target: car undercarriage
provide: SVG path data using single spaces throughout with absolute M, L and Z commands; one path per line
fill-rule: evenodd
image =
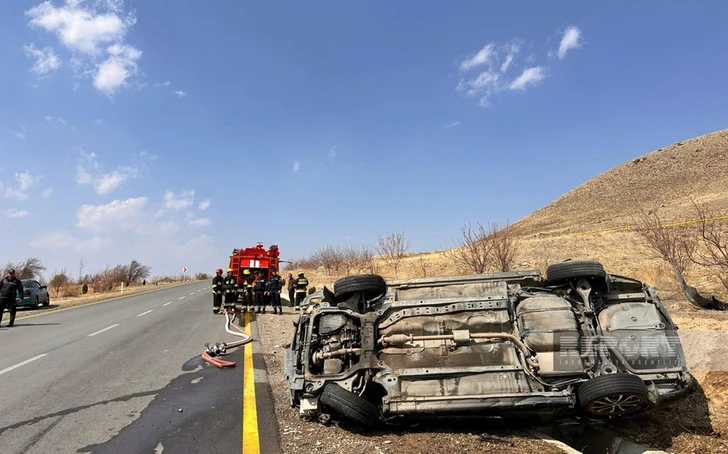
M 696 383 L 688 371 L 676 327 L 653 289 L 638 280 L 606 273 L 601 264 L 590 261 L 568 261 L 550 266 L 544 279 L 539 271 L 528 271 L 388 281 L 375 274 L 349 276 L 335 281 L 333 292 L 326 288 L 307 297 L 284 361 L 284 372 L 289 384 L 291 405 L 303 416 L 325 418 L 332 414 L 366 428 L 407 418 L 505 416 L 534 412 L 562 417 L 577 417 L 598 420 L 636 416 L 689 393 Z

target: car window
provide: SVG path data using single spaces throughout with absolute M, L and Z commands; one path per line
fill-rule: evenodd
M 21 280 L 22 284 L 25 289 L 34 288 L 34 283 L 33 281 L 25 280 Z

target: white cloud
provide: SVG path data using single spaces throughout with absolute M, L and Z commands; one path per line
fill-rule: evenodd
M 34 59 L 35 61 L 30 71 L 41 77 L 46 76 L 60 67 L 61 62 L 59 57 L 51 47 L 45 47 L 41 49 L 36 48 L 34 42 L 29 45 L 24 45 L 23 50 L 28 58 Z
M 97 170 L 99 166 L 95 153 L 87 153 L 82 151 L 80 152 L 82 163 L 77 165 L 75 179 L 76 183 L 80 185 L 91 185 L 97 194 L 101 195 L 105 195 L 120 187 L 125 182 L 131 178 L 139 177 L 139 169 L 134 166 L 120 166 L 111 172 L 101 173 L 97 172 L 91 173 L 89 169 Z
M 337 155 L 337 148 L 336 146 L 332 146 L 329 150 L 327 154 L 328 158 L 331 159 L 335 159 Z
M 45 1 L 25 12 L 30 19 L 31 27 L 41 28 L 56 35 L 62 44 L 71 50 L 87 54 L 95 55 L 101 53 L 101 48 L 108 44 L 121 42 L 129 30 L 135 24 L 136 19 L 133 13 L 122 16 L 123 1 L 95 1 L 67 0 L 65 5 L 56 8 L 50 1 Z
M 481 50 L 476 53 L 471 55 L 460 63 L 460 71 L 467 71 L 476 67 L 481 66 L 488 63 L 496 57 L 495 44 L 491 43 L 487 43 Z
M 169 190 L 165 192 L 164 199 L 164 204 L 165 208 L 177 211 L 187 208 L 193 205 L 194 201 L 195 190 L 187 190 L 180 193 L 176 194 Z
M 61 44 L 71 52 L 70 66 L 77 75 L 86 76 L 92 75 L 94 88 L 109 96 L 113 95 L 117 89 L 128 85 L 129 80 L 138 74 L 137 62 L 143 53 L 135 47 L 124 43 L 125 38 L 136 22 L 134 11 L 124 14 L 124 0 L 66 0 L 65 4 L 57 7 L 50 1 L 45 1 L 26 11 L 30 27 L 40 29 L 55 34 Z M 53 55 L 43 49 L 43 61 L 53 63 Z M 33 48 L 29 48 L 26 53 L 30 52 L 34 56 Z M 44 70 L 48 65 L 38 67 Z
M 53 189 L 51 188 L 46 188 L 41 194 L 43 198 L 49 198 L 51 197 L 53 193 Z
M 8 218 L 15 219 L 23 218 L 28 216 L 29 212 L 26 210 L 19 210 L 13 207 L 5 211 L 4 213 Z
M 15 136 L 20 139 L 24 139 L 26 137 L 24 133 L 20 132 L 15 132 Z
M 536 84 L 540 81 L 547 77 L 547 72 L 545 67 L 541 66 L 526 68 L 519 76 L 510 83 L 509 88 L 512 90 L 524 90 L 527 86 Z
M 26 137 L 27 127 L 25 124 L 19 123 L 17 125 L 19 129 L 19 130 L 15 132 L 15 136 L 20 139 L 24 139 Z
M 582 46 L 583 42 L 581 35 L 581 31 L 578 27 L 574 26 L 569 26 L 565 31 L 560 42 L 558 52 L 558 59 L 564 59 L 568 51 L 578 48 Z
M 210 218 L 196 218 L 188 221 L 188 225 L 191 227 L 199 227 L 208 226 L 212 223 Z
M 147 224 L 145 211 L 148 201 L 147 197 L 137 197 L 124 200 L 115 200 L 107 204 L 101 205 L 82 205 L 77 212 L 77 227 L 92 231 L 100 231 L 105 232 L 119 230 L 140 230 Z
M 104 124 L 103 120 L 97 118 L 94 122 L 95 125 L 102 125 Z
M 296 173 L 300 170 L 300 164 L 298 160 L 294 160 L 294 163 L 292 169 L 293 172 Z
M 204 211 L 208 209 L 211 205 L 211 200 L 209 199 L 205 199 L 207 200 L 200 201 L 198 205 L 198 209 L 201 211 Z
M 491 99 L 495 94 L 510 91 L 523 91 L 528 87 L 536 84 L 548 76 L 548 68 L 530 64 L 517 75 L 513 76 L 513 68 L 519 66 L 523 69 L 523 63 L 518 60 L 523 43 L 521 39 L 516 38 L 505 44 L 499 45 L 490 42 L 477 53 L 460 62 L 460 71 L 466 72 L 477 67 L 481 67 L 477 75 L 472 74 L 461 79 L 455 90 L 465 93 L 468 97 L 479 97 L 479 105 L 483 107 L 489 106 Z M 527 56 L 524 61 L 529 61 L 532 56 Z
M 47 115 L 45 117 L 46 122 L 50 123 L 55 122 L 59 123 L 75 132 L 77 127 L 69 125 L 67 121 L 64 118 L 60 117 L 55 117 Z
M 460 121 L 453 121 L 455 122 L 448 123 L 443 126 L 447 129 L 452 128 L 458 126 L 460 123 Z
M 98 70 L 93 81 L 94 87 L 100 91 L 108 95 L 113 95 L 116 90 L 121 87 L 127 85 L 127 80 L 137 74 L 137 61 L 143 53 L 133 46 L 114 44 L 107 49 L 109 55 L 107 59 L 97 66 Z
M 179 97 L 177 98 L 182 98 L 186 96 L 187 94 L 187 93 L 181 90 L 178 90 L 173 93 L 177 96 Z
M 37 236 L 32 239 L 28 245 L 32 248 L 45 250 L 54 249 L 71 249 L 77 252 L 85 253 L 99 251 L 108 247 L 114 242 L 111 237 L 96 236 L 86 239 L 78 238 L 65 231 L 60 230 L 43 233 Z
M 16 173 L 15 178 L 18 184 L 16 188 L 6 187 L 4 195 L 5 198 L 11 198 L 20 201 L 28 199 L 27 191 L 31 189 L 38 182 L 43 178 L 39 175 L 34 175 L 27 171 L 26 172 Z

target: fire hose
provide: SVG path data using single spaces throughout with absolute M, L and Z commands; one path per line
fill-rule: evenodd
M 252 337 L 247 334 L 243 329 L 233 323 L 236 317 L 234 313 L 231 314 L 227 312 L 225 314 L 226 319 L 225 328 L 226 332 L 232 335 L 243 338 L 241 340 L 229 343 L 216 343 L 211 347 L 208 342 L 205 345 L 206 349 L 202 354 L 203 360 L 219 368 L 233 367 L 237 366 L 235 362 L 223 360 L 217 357 L 227 354 L 228 350 L 242 346 L 252 341 Z M 236 331 L 231 330 L 232 327 Z

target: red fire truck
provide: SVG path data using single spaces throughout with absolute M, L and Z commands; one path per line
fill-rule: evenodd
M 230 255 L 229 268 L 233 268 L 233 275 L 237 277 L 239 285 L 244 285 L 244 270 L 247 269 L 253 274 L 258 271 L 266 280 L 271 278 L 273 271 L 279 272 L 279 251 L 277 245 L 272 245 L 266 250 L 262 243 L 257 243 L 256 247 L 240 249 L 234 249 Z

